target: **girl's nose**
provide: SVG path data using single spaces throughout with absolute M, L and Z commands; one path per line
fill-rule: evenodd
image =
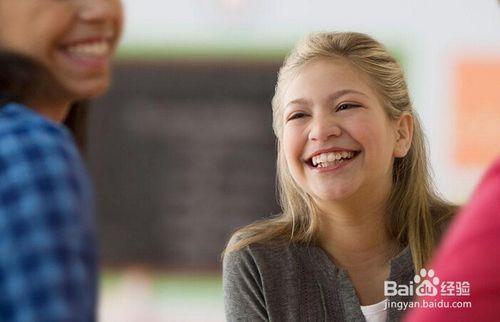
M 317 117 L 313 122 L 309 134 L 309 140 L 316 141 L 325 142 L 332 137 L 339 137 L 342 133 L 341 127 L 337 123 L 336 121 L 327 116 L 323 116 L 321 117 Z

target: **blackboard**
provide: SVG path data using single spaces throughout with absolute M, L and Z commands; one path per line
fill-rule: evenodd
M 107 96 L 92 103 L 90 107 L 87 150 L 90 168 L 96 186 L 98 205 L 98 219 L 102 261 L 106 265 L 146 264 L 175 269 L 216 269 L 220 267 L 220 254 L 231 232 L 238 227 L 279 212 L 275 189 L 275 138 L 271 129 L 272 115 L 270 102 L 273 94 L 278 64 L 173 63 L 142 63 L 122 62 L 116 66 L 113 88 Z

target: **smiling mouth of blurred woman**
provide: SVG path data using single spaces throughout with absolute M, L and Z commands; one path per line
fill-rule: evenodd
M 61 46 L 60 51 L 63 55 L 68 60 L 77 68 L 87 70 L 96 70 L 106 68 L 109 64 L 113 51 L 114 37 L 95 37 L 87 39 L 73 42 Z
M 355 159 L 361 152 L 357 151 L 344 150 L 342 151 L 338 151 L 328 152 L 317 154 L 306 160 L 309 167 L 320 170 L 331 170 L 339 168 Z
M 107 56 L 109 54 L 111 47 L 109 41 L 103 40 L 92 42 L 86 43 L 82 43 L 67 47 L 67 50 L 71 55 L 81 57 L 83 58 L 90 57 L 90 58 Z

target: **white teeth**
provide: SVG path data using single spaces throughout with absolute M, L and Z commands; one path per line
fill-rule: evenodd
M 348 151 L 343 151 L 339 152 L 335 152 L 325 153 L 312 157 L 312 162 L 313 166 L 324 167 L 330 166 L 336 162 L 340 162 L 343 159 L 349 159 L 353 157 L 354 156 L 354 152 Z
M 80 56 L 95 57 L 99 57 L 104 56 L 109 54 L 110 48 L 110 44 L 106 41 L 96 42 L 92 43 L 75 45 L 67 48 L 68 52 Z
M 327 167 L 331 165 L 333 165 L 337 162 L 326 162 L 322 163 L 320 163 L 319 162 L 318 167 Z

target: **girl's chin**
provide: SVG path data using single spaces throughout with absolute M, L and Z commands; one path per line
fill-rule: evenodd
M 67 84 L 64 89 L 66 92 L 68 97 L 71 97 L 71 100 L 76 101 L 91 99 L 98 97 L 104 94 L 108 90 L 109 86 L 109 81 L 102 81 L 93 83 L 89 82 L 86 83 L 84 82 L 77 84 Z
M 336 188 L 338 189 L 329 190 L 325 190 L 317 191 L 313 192 L 314 197 L 318 202 L 322 203 L 341 202 L 346 200 L 353 196 L 354 192 L 354 191 L 348 188 L 344 189 L 340 189 Z

